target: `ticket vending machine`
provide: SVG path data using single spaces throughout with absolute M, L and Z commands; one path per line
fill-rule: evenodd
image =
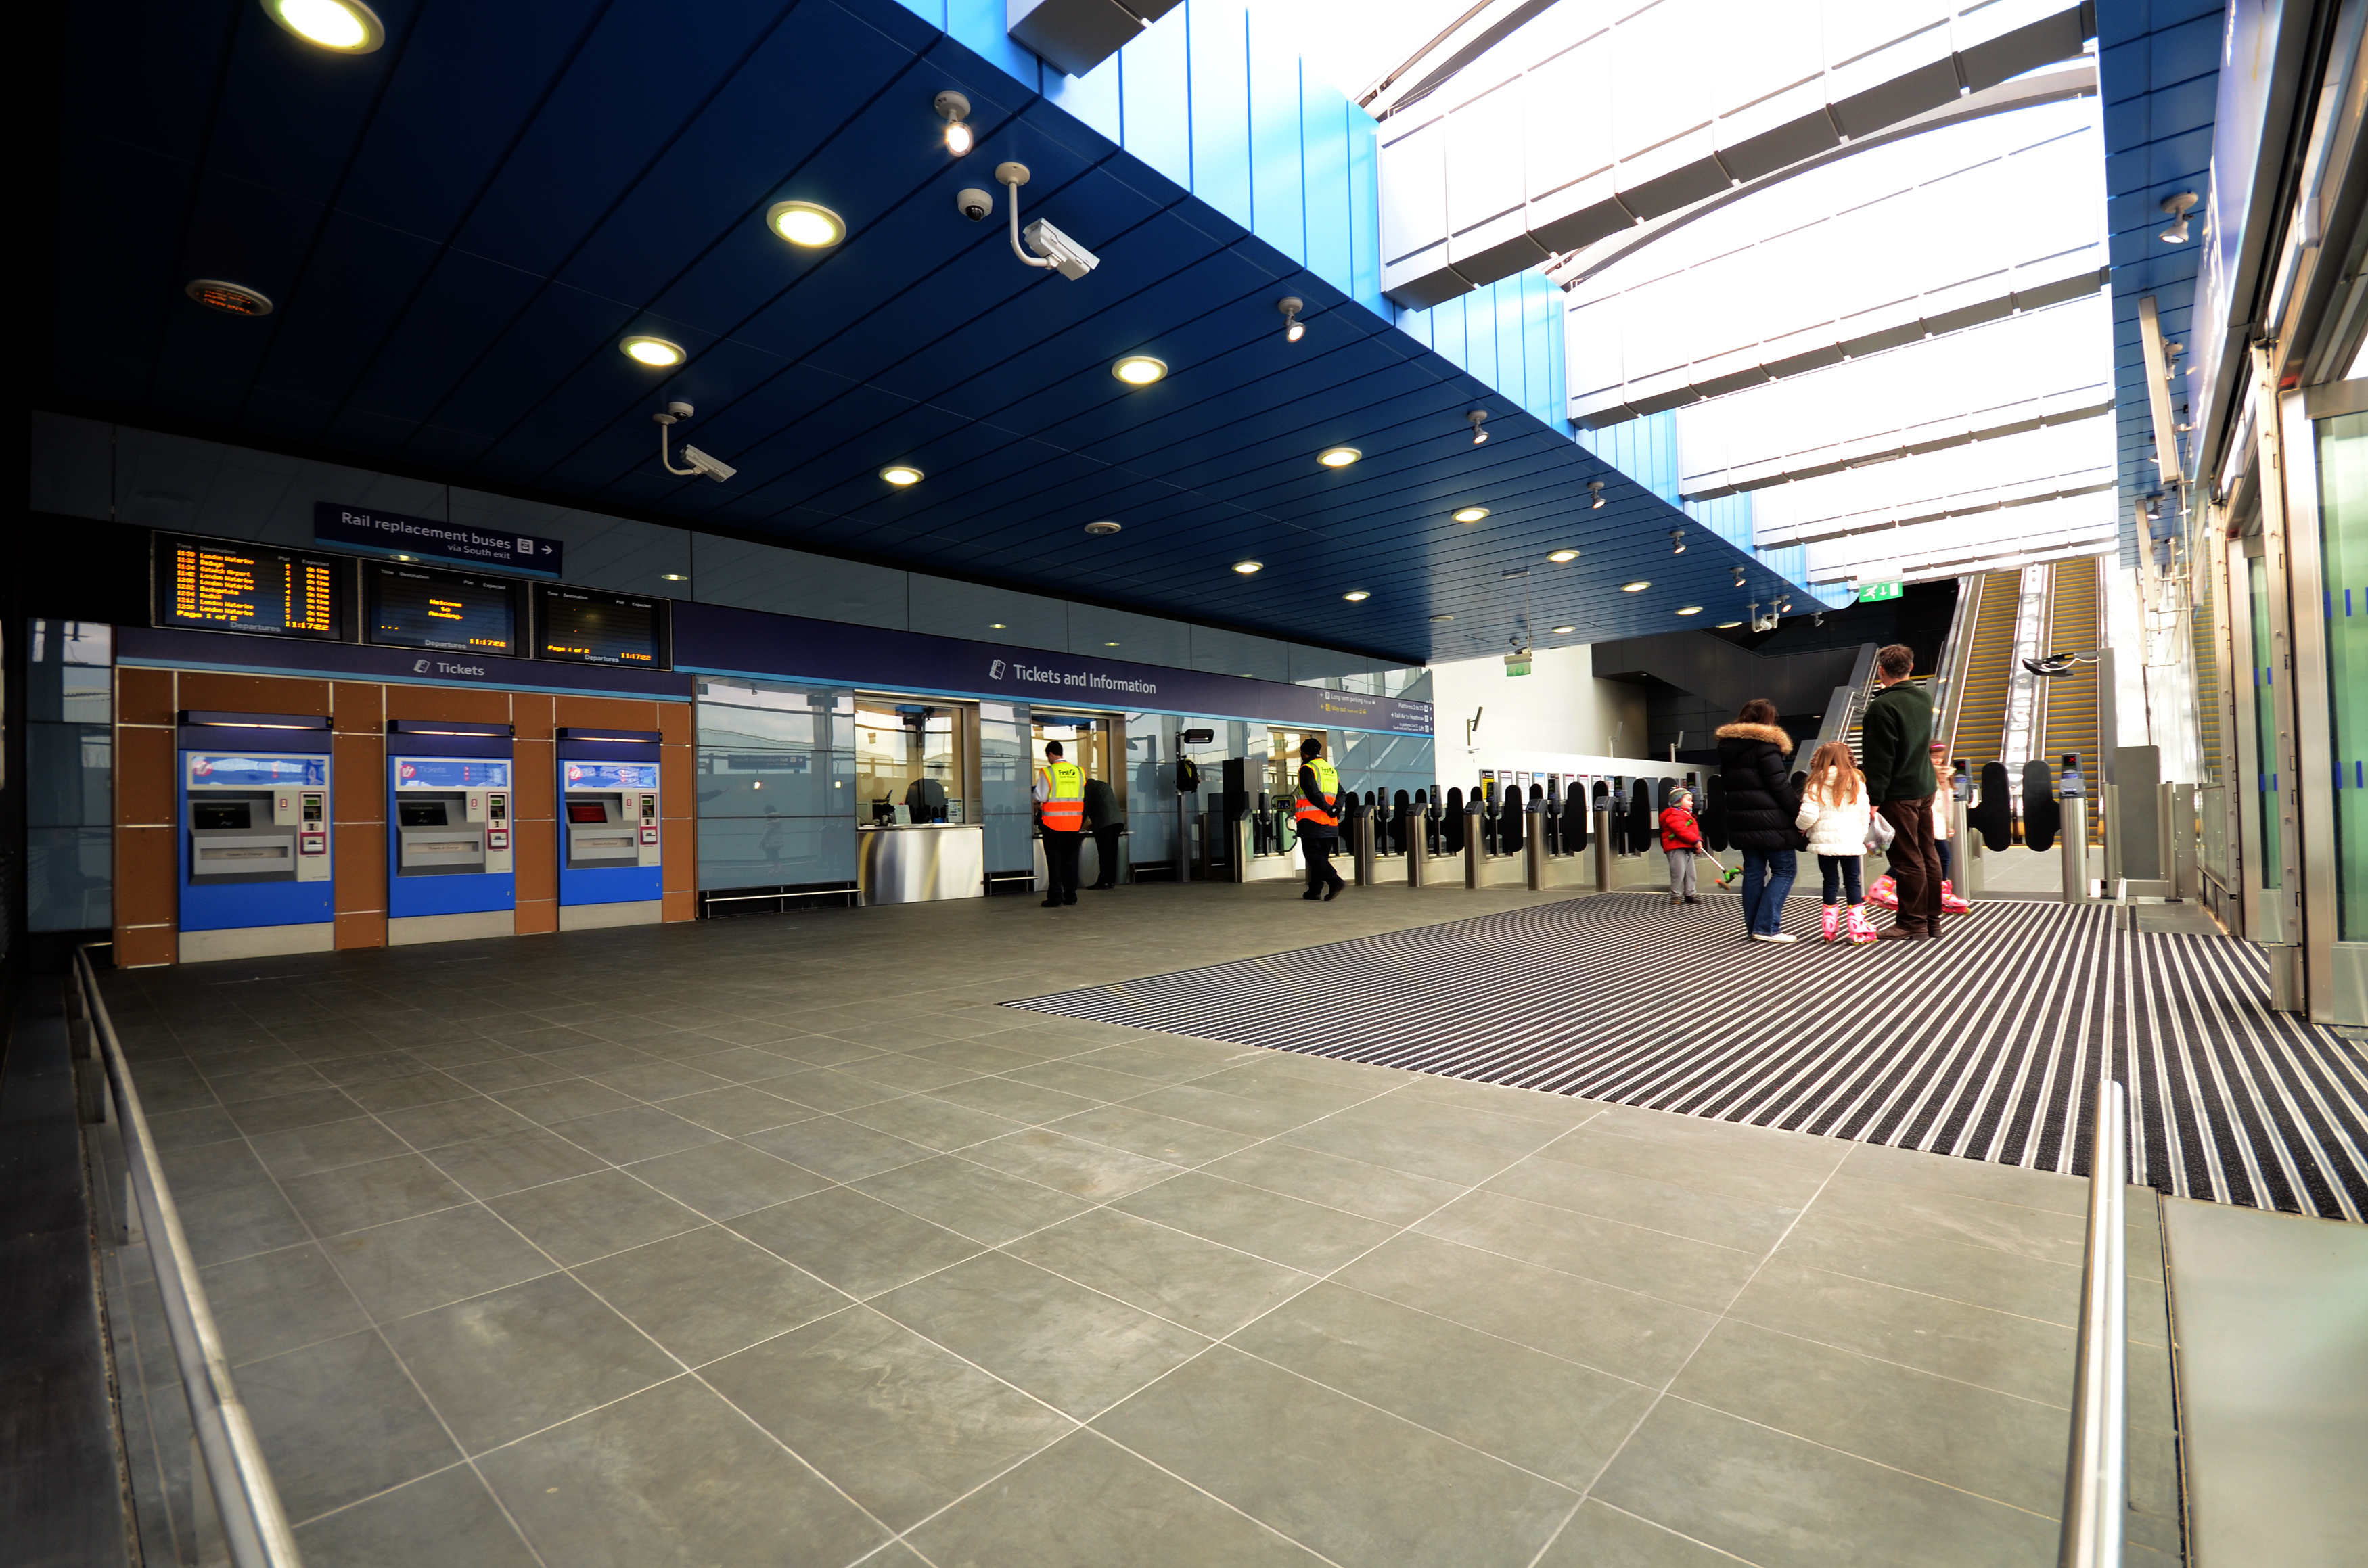
M 388 939 L 391 946 L 515 934 L 513 731 L 509 724 L 406 720 L 390 722 L 386 745 L 388 778 Z
M 564 726 L 556 733 L 560 804 L 558 828 L 559 926 L 562 931 L 662 921 L 663 881 L 659 733 Z
M 179 714 L 177 757 L 178 957 L 183 962 L 331 950 L 334 946 L 331 722 L 328 717 L 188 710 Z

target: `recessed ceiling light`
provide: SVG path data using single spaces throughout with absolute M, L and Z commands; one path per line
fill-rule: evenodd
M 1263 563 L 1254 560 L 1246 560 L 1233 563 L 1232 570 L 1235 573 L 1246 576 L 1253 574 L 1262 570 Z
M 677 573 L 665 573 L 660 574 L 663 580 L 673 582 L 684 582 L 689 580 L 688 574 Z
M 1344 599 L 1352 603 L 1359 603 L 1363 602 L 1371 597 L 1369 591 L 1360 589 L 1348 592 L 1343 595 Z
M 1577 629 L 1572 625 L 1563 625 L 1552 628 L 1553 633 L 1556 635 L 1566 635 L 1574 633 Z
M 1121 525 L 1115 521 L 1104 519 L 1093 521 L 1084 525 L 1084 531 L 1089 535 L 1099 537 L 1112 535 L 1121 531 Z
M 1738 620 L 1721 623 L 1716 623 L 1716 629 L 1725 630 L 1740 628 L 1744 622 Z
M 1696 605 L 1678 608 L 1675 612 L 1679 617 L 1690 617 L 1701 613 L 1702 607 Z
M 821 247 L 835 244 L 845 237 L 846 223 L 836 212 L 818 204 L 802 200 L 783 200 L 768 209 L 767 225 L 788 242 L 804 247 Z
M 1112 364 L 1112 375 L 1133 387 L 1148 385 L 1164 379 L 1169 368 L 1165 361 L 1152 356 L 1135 355 L 1123 358 Z
M 1645 591 L 1650 587 L 1650 582 L 1646 580 L 1637 580 L 1621 585 L 1621 591 L 1628 593 L 1636 593 Z
M 890 483 L 900 487 L 908 486 L 917 483 L 924 477 L 922 472 L 912 466 L 901 463 L 889 465 L 879 471 L 879 476 Z
M 1324 466 L 1334 469 L 1345 468 L 1358 461 L 1363 456 L 1360 449 L 1346 446 L 1328 449 L 1318 455 L 1317 461 Z
M 401 562 L 410 562 L 414 560 L 413 556 L 404 553 L 396 553 L 393 558 Z
M 632 335 L 621 340 L 620 347 L 629 358 L 644 366 L 654 368 L 669 368 L 682 364 L 687 357 L 685 351 L 677 345 L 670 341 L 650 335 Z
M 1474 506 L 1463 508 L 1452 514 L 1453 520 L 1459 523 L 1467 524 L 1476 523 L 1490 515 L 1489 508 Z
M 265 0 L 264 8 L 281 28 L 307 42 L 334 51 L 356 54 L 374 51 L 383 44 L 383 28 L 375 13 L 358 0 Z
M 1006 623 L 989 623 L 989 629 L 996 630 L 1002 630 L 1006 629 Z
M 1438 614 L 1429 617 L 1430 622 L 1435 623 L 1452 622 L 1454 618 L 1452 614 Z
M 1567 563 L 1579 558 L 1580 553 L 1577 550 L 1565 549 L 1551 552 L 1547 559 L 1554 563 Z

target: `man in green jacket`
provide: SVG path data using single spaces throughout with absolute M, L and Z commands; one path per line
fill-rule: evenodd
M 1894 926 L 1879 933 L 1880 939 L 1935 939 L 1941 935 L 1942 873 L 1934 833 L 1933 801 L 1938 787 L 1929 756 L 1933 717 L 1930 697 L 1907 681 L 1915 665 L 1912 649 L 1896 643 L 1880 650 L 1875 665 L 1879 693 L 1870 700 L 1862 719 L 1862 770 L 1869 795 L 1896 834 L 1887 857 L 1898 900 Z

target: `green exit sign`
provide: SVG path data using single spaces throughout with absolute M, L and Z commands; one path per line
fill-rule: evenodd
M 1857 590 L 1857 603 L 1868 603 L 1897 599 L 1901 597 L 1903 590 L 1902 581 L 1891 581 L 1861 584 Z
M 1506 675 L 1509 677 L 1516 676 L 1526 676 L 1531 673 L 1531 660 L 1528 653 L 1508 654 L 1504 659 Z

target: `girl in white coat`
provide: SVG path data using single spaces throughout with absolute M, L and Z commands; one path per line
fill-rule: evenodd
M 1823 883 L 1823 933 L 1827 941 L 1846 932 L 1853 945 L 1874 942 L 1876 932 L 1863 912 L 1860 863 L 1871 825 L 1873 805 L 1849 745 L 1836 741 L 1818 747 L 1812 758 L 1794 825 L 1808 835 L 1808 850 L 1816 856 Z

